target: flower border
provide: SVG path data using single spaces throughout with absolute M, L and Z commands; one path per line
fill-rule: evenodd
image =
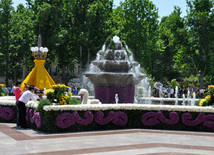
M 67 111 L 71 110 L 82 111 L 93 110 L 97 111 L 102 110 L 138 110 L 157 111 L 172 111 L 191 112 L 201 112 L 214 113 L 214 108 L 212 107 L 207 107 L 191 106 L 187 106 L 161 105 L 135 104 L 96 104 L 92 104 L 90 105 L 69 105 L 53 106 L 55 105 L 48 106 L 44 106 L 43 110 L 44 109 L 46 111 L 60 111 L 67 110 Z

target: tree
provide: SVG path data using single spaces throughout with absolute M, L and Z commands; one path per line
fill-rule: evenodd
M 186 71 L 192 74 L 197 75 L 200 77 L 200 88 L 204 88 L 204 78 L 207 73 L 209 76 L 209 72 L 213 73 L 213 68 L 211 65 L 213 61 L 213 46 L 214 34 L 213 30 L 214 26 L 214 22 L 213 1 L 211 0 L 187 0 L 188 7 L 187 18 L 186 16 L 187 22 L 186 21 L 187 27 L 185 31 L 184 44 L 180 48 L 176 56 L 176 67 L 179 67 L 182 72 Z
M 77 29 L 76 33 L 78 37 L 78 41 L 77 44 L 83 47 L 83 56 L 87 58 L 88 59 L 84 60 L 84 65 L 86 61 L 88 67 L 90 60 L 95 58 L 96 54 L 101 47 L 107 37 L 112 33 L 108 30 L 112 28 L 109 27 L 109 22 L 111 18 L 111 14 L 113 10 L 112 8 L 113 6 L 113 1 L 111 0 L 87 0 L 83 1 L 77 0 L 73 3 L 72 11 L 74 16 L 74 25 Z
M 142 66 L 146 69 L 148 73 L 152 73 L 153 65 L 152 67 L 152 62 L 154 62 L 154 60 L 157 50 L 157 44 L 156 44 L 158 40 L 158 13 L 157 9 L 153 3 L 151 1 L 147 0 L 126 0 L 125 2 L 121 4 L 122 11 L 120 16 L 123 24 L 123 26 L 119 27 L 123 29 L 120 31 L 120 35 L 122 39 L 126 41 L 127 44 L 134 54 L 136 60 L 140 62 Z
M 163 77 L 167 77 L 169 81 L 176 78 L 179 80 L 180 75 L 179 74 L 178 70 L 174 67 L 176 59 L 175 56 L 178 50 L 183 43 L 183 32 L 182 34 L 184 27 L 184 19 L 180 17 L 181 13 L 181 9 L 180 8 L 175 6 L 173 12 L 168 16 L 162 18 L 160 23 L 159 26 L 159 36 L 164 45 L 164 50 L 160 51 L 160 53 L 156 64 L 159 64 L 159 68 L 158 72 L 154 75 L 159 79 L 163 79 Z
M 9 44 L 10 46 L 9 39 L 10 37 L 9 32 L 11 28 L 11 17 L 12 19 L 11 13 L 13 10 L 12 4 L 12 0 L 1 0 L 0 3 L 0 24 L 1 28 L 0 31 L 1 37 L 0 35 L 1 47 L 2 53 L 4 54 L 6 63 L 5 67 L 6 77 L 6 84 L 8 87 L 8 78 L 9 74 L 8 70 L 9 62 Z
M 34 43 L 34 36 L 33 26 L 34 22 L 32 20 L 32 13 L 30 9 L 23 7 L 25 6 L 21 4 L 17 6 L 16 10 L 13 11 L 11 15 L 12 15 L 11 22 L 10 39 L 10 43 L 9 50 L 10 48 L 9 59 L 9 78 L 16 82 L 19 78 L 22 78 L 22 67 L 26 66 L 27 67 L 32 67 L 33 65 L 33 61 L 32 54 L 30 50 L 31 45 Z

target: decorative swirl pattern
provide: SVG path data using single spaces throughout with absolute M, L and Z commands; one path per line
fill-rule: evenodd
M 167 119 L 163 114 L 161 111 L 157 111 L 159 112 L 149 112 L 145 113 L 142 117 L 142 123 L 147 126 L 153 126 L 159 124 L 161 122 L 165 124 L 173 125 L 178 123 L 179 121 L 179 114 L 176 112 L 170 112 L 169 116 L 170 118 L 171 119 Z
M 57 119 L 56 117 L 57 126 L 60 128 L 64 129 L 69 127 L 75 124 L 75 122 L 76 122 L 82 125 L 88 125 L 92 123 L 93 121 L 94 116 L 92 112 L 91 111 L 87 111 L 84 113 L 84 117 L 87 119 L 82 119 L 79 115 L 77 111 L 72 112 L 74 113 L 65 113 L 58 115 Z
M 30 118 L 29 114 L 29 110 L 31 109 L 27 108 L 26 111 L 26 121 L 28 122 Z
M 31 123 L 35 123 L 39 129 L 40 128 L 42 127 L 42 117 L 39 112 L 35 111 L 32 109 L 27 108 L 26 113 L 26 121 L 30 121 Z
M 128 118 L 126 114 L 126 113 L 119 111 L 118 112 L 110 111 L 106 117 L 105 119 L 104 117 L 104 113 L 102 111 L 98 111 L 97 113 L 96 111 L 95 118 L 95 122 L 100 125 L 104 125 L 107 124 L 112 121 L 112 123 L 116 124 L 114 125 L 125 126 L 127 124 Z
M 0 105 L 0 117 L 4 118 L 6 120 L 10 120 L 14 118 L 14 110 L 12 108 L 6 107 L 1 107 Z
M 214 129 L 214 115 L 212 114 L 204 115 L 206 114 L 200 113 L 199 114 L 195 120 L 191 121 L 192 117 L 192 114 L 190 113 L 184 113 L 182 116 L 182 121 L 185 125 L 190 126 L 195 126 L 203 122 L 203 125 L 210 128 Z

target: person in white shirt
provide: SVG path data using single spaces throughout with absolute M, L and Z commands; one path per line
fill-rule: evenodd
M 173 99 L 174 97 L 174 88 L 171 88 L 170 93 L 170 95 Z
M 37 95 L 33 94 L 34 90 L 34 86 L 32 85 L 27 89 L 29 90 L 25 91 L 19 99 L 17 103 L 16 101 L 17 111 L 18 115 L 19 113 L 19 118 L 17 118 L 17 126 L 19 126 L 23 128 L 27 128 L 26 115 L 26 107 L 25 105 L 29 100 L 36 101 L 38 97 Z

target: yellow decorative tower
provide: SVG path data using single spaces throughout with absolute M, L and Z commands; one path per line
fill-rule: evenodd
M 42 39 L 41 35 L 39 35 L 38 40 L 38 47 L 32 47 L 31 49 L 33 57 L 34 55 L 35 61 L 34 59 L 35 66 L 22 83 L 21 85 L 21 89 L 23 90 L 25 86 L 25 84 L 32 85 L 40 89 L 44 89 L 44 88 L 48 89 L 52 86 L 50 85 L 55 85 L 55 83 L 47 71 L 44 66 L 45 60 L 45 59 L 47 56 L 48 49 L 46 47 L 44 48 L 40 45 L 42 45 Z

